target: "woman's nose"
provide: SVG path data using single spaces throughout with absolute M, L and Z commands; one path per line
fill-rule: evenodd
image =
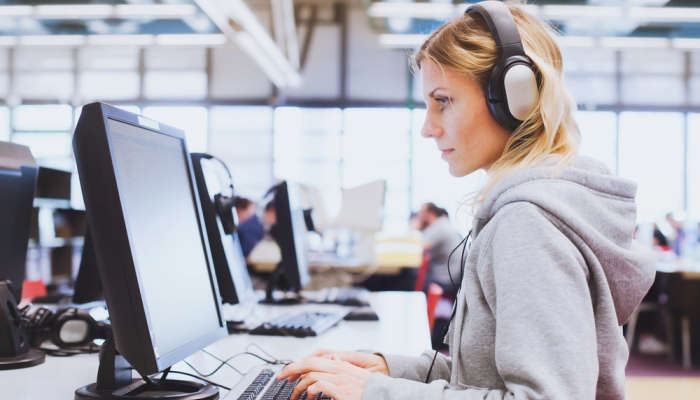
M 426 117 L 422 129 L 421 133 L 423 137 L 427 138 L 434 137 L 438 137 L 442 135 L 442 130 L 439 125 L 434 122 L 430 117 Z

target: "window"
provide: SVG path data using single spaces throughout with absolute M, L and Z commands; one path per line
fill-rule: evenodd
M 578 111 L 575 116 L 577 122 L 581 133 L 581 143 L 579 151 L 581 155 L 592 157 L 602 162 L 609 168 L 612 173 L 616 173 L 617 157 L 617 137 L 616 114 L 612 112 L 598 112 Z
M 249 107 L 245 106 L 223 106 L 210 108 L 210 133 L 209 144 L 210 152 L 224 161 L 231 170 L 234 180 L 235 189 L 239 194 L 255 200 L 259 199 L 273 183 L 273 154 L 273 112 L 272 108 L 264 106 Z
M 688 114 L 688 138 L 687 149 L 688 153 L 687 158 L 688 162 L 687 169 L 688 197 L 688 214 L 691 219 L 700 221 L 700 114 Z
M 143 111 L 144 115 L 158 121 L 185 131 L 187 146 L 189 152 L 204 152 L 207 148 L 207 133 L 208 129 L 207 120 L 207 112 L 206 108 L 198 106 L 182 107 L 162 107 L 145 107 Z
M 457 178 L 450 175 L 447 163 L 441 156 L 433 139 L 425 138 L 420 135 L 426 112 L 425 108 L 413 111 L 412 132 L 412 190 L 411 209 L 416 212 L 424 202 L 432 202 L 447 210 L 456 228 L 463 233 L 468 231 L 470 222 L 467 216 L 469 209 L 468 203 L 469 197 L 474 195 L 484 185 L 486 176 L 482 171 L 473 173 L 466 177 Z
M 9 114 L 9 110 L 5 107 L 0 107 L 0 141 L 9 141 L 10 139 Z
M 638 220 L 643 221 L 653 221 L 663 217 L 667 211 L 683 210 L 683 186 L 682 182 L 683 170 L 683 115 L 679 113 L 623 112 L 620 116 L 620 175 L 633 180 L 638 184 L 637 200 L 638 208 Z
M 387 183 L 384 222 L 384 229 L 390 231 L 405 231 L 410 210 L 410 175 L 409 171 L 410 155 L 410 111 L 406 109 L 372 109 L 354 108 L 344 110 L 342 152 L 342 187 L 352 187 L 378 179 L 385 179 Z
M 144 94 L 146 98 L 161 99 L 165 98 L 184 99 L 202 99 L 206 97 L 207 91 L 207 77 L 205 71 L 153 71 L 151 72 L 146 72 L 144 78 Z

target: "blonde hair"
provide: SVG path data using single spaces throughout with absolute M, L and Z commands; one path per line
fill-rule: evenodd
M 545 24 L 516 5 L 508 5 L 521 37 L 525 52 L 534 64 L 539 88 L 539 95 L 537 104 L 523 122 L 511 134 L 500 157 L 494 162 L 489 170 L 489 179 L 473 200 L 472 206 L 480 204 L 498 181 L 515 170 L 531 166 L 550 156 L 558 156 L 557 165 L 561 168 L 571 163 L 577 154 L 580 135 L 572 114 L 574 103 L 564 86 L 561 53 L 554 39 L 555 33 Z M 485 92 L 491 71 L 498 58 L 498 50 L 492 35 L 482 19 L 465 14 L 443 25 L 431 34 L 412 58 L 414 69 L 419 69 L 422 62 L 428 58 L 439 66 L 468 76 L 476 81 Z

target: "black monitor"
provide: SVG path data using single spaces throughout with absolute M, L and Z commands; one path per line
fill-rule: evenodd
M 18 303 L 26 270 L 26 259 L 30 226 L 37 176 L 37 165 L 28 147 L 6 142 L 0 142 L 0 280 L 11 280 L 11 289 Z
M 87 228 L 84 239 L 80 263 L 78 273 L 74 285 L 74 289 L 72 299 L 73 303 L 80 304 L 101 300 L 103 299 L 102 286 L 97 265 L 97 260 L 91 234 Z
M 207 230 L 212 257 L 216 272 L 220 295 L 223 302 L 234 304 L 247 302 L 255 297 L 253 288 L 239 239 L 238 235 L 235 231 L 231 234 L 226 233 L 215 203 L 215 196 L 227 196 L 233 199 L 231 176 L 225 165 L 207 153 L 192 153 L 191 157 L 204 219 Z M 231 214 L 228 218 L 233 218 L 234 209 Z
M 0 142 L 0 370 L 23 368 L 41 364 L 44 360 L 44 354 L 37 350 L 29 348 L 29 338 L 17 307 L 21 297 L 21 291 L 26 269 L 26 259 L 30 226 L 37 175 L 37 165 L 28 147 L 6 142 Z
M 301 205 L 298 185 L 287 181 L 283 181 L 271 189 L 274 194 L 273 201 L 276 213 L 276 222 L 271 230 L 271 234 L 280 248 L 281 260 L 270 278 L 266 294 L 265 302 L 277 303 L 286 302 L 291 303 L 295 302 L 288 297 L 283 300 L 273 297 L 273 289 L 279 288 L 293 292 L 297 292 L 309 283 L 310 277 L 308 267 L 308 250 L 306 240 L 307 229 L 304 214 L 304 210 Z
M 102 103 L 92 103 L 83 107 L 73 139 L 73 146 L 99 272 L 112 326 L 112 335 L 103 345 L 97 382 L 76 390 L 76 398 L 117 398 L 145 390 L 154 393 L 177 392 L 185 398 L 196 393 L 197 398 L 217 398 L 218 392 L 213 386 L 163 378 L 149 379 L 150 375 L 166 371 L 175 363 L 227 335 L 219 294 L 191 164 L 183 131 Z M 136 370 L 144 379 L 132 382 L 130 374 L 125 374 L 124 364 Z

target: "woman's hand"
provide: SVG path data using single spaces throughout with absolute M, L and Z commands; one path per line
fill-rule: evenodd
M 368 369 L 362 368 L 340 359 L 331 354 L 323 357 L 311 356 L 305 359 L 288 365 L 277 374 L 277 379 L 285 379 L 292 381 L 299 380 L 289 400 L 297 400 L 303 392 L 307 391 L 307 399 L 311 399 L 320 393 L 338 400 L 360 400 L 367 380 L 373 372 Z
M 326 350 L 328 349 L 321 349 L 311 354 L 311 357 L 319 357 L 332 358 L 348 362 L 358 367 L 374 372 L 382 373 L 389 376 L 389 372 L 387 364 L 383 357 L 378 355 L 360 352 Z

